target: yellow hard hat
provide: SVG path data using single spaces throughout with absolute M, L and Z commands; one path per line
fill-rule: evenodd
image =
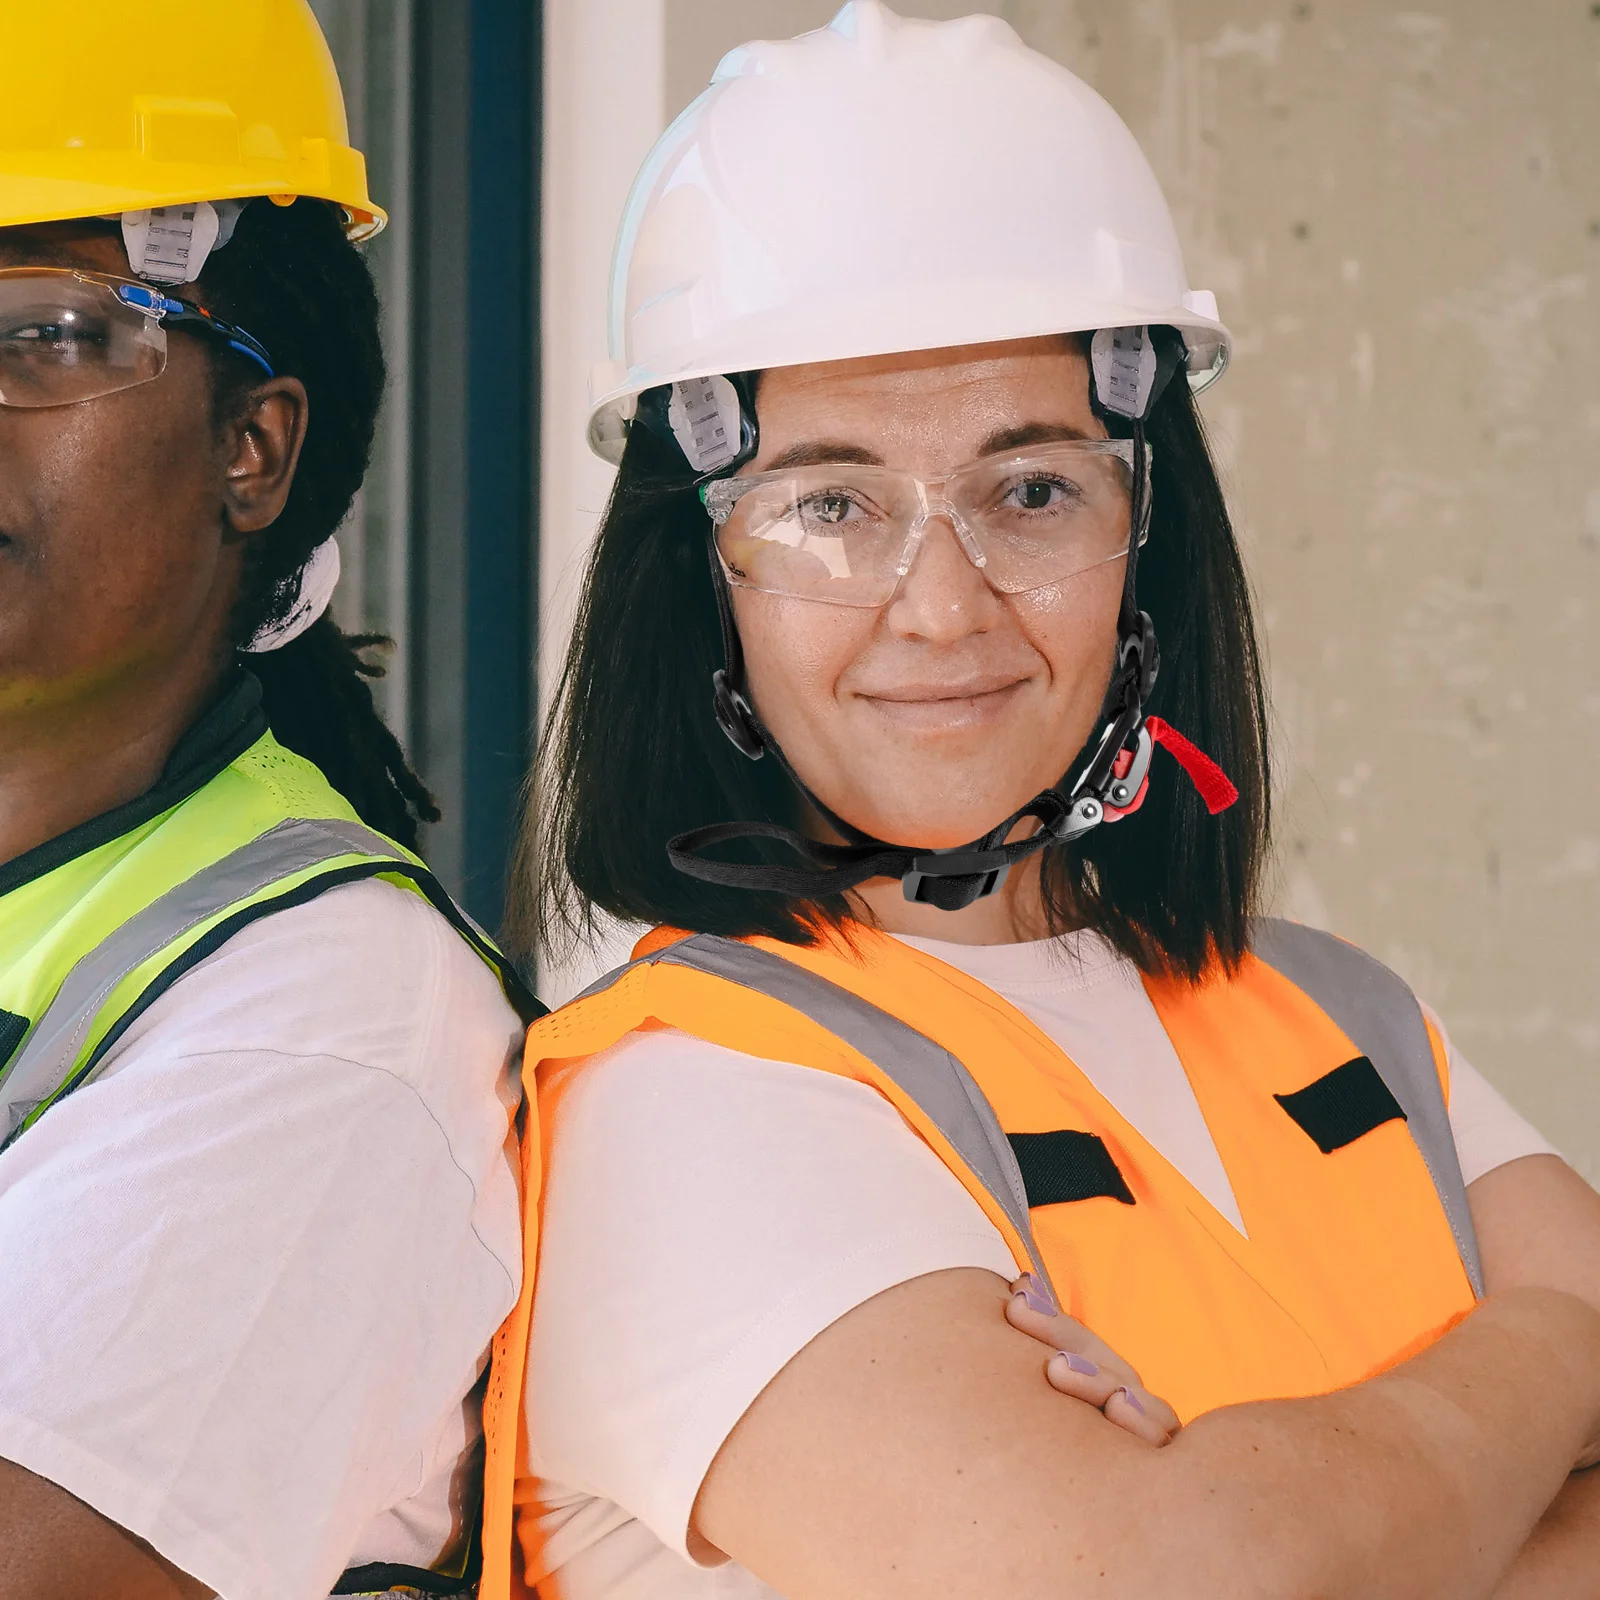
M 351 147 L 337 69 L 307 0 L 164 0 L 157 6 L 128 4 L 126 0 L 0 0 L 0 30 L 8 65 L 0 98 L 0 226 L 126 213 L 193 202 L 270 196 L 286 204 L 296 196 L 322 199 L 343 207 L 352 239 L 371 237 L 387 220 L 369 198 L 364 157 Z

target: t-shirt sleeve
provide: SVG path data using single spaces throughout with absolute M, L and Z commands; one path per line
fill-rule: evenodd
M 548 1161 L 527 1393 L 531 1467 L 536 1477 L 611 1501 L 644 1523 L 664 1544 L 693 1560 L 687 1535 L 694 1499 L 717 1451 L 761 1389 L 818 1333 L 875 1294 L 927 1273 L 958 1267 L 986 1268 L 1007 1279 L 1017 1275 L 1010 1249 L 973 1199 L 884 1098 L 866 1086 L 812 1069 L 753 1058 L 665 1030 L 632 1035 L 549 1096 Z
M 515 1188 L 507 1151 L 508 1057 L 517 1023 L 460 939 L 422 902 L 385 884 L 344 887 L 252 926 L 178 983 L 132 1029 L 105 1076 L 62 1101 L 0 1158 L 0 1455 L 62 1486 L 229 1600 L 299 1600 L 325 1596 L 365 1528 L 418 1487 L 435 1443 L 475 1383 L 488 1341 L 515 1298 L 519 1267 Z
M 1467 1185 L 1498 1167 L 1528 1155 L 1541 1154 L 1560 1155 L 1556 1148 L 1495 1089 L 1457 1050 L 1436 1013 L 1424 1005 L 1425 1013 L 1444 1043 L 1449 1077 L 1449 1117 L 1463 1178 Z

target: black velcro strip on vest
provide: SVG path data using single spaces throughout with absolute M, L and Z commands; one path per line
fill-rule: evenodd
M 31 1027 L 28 1019 L 0 1008 L 0 1070 L 4 1069 Z
M 1342 1148 L 1389 1121 L 1406 1120 L 1404 1111 L 1369 1058 L 1360 1055 L 1295 1093 L 1273 1096 L 1326 1155 Z
M 1131 1206 L 1136 1201 L 1101 1137 L 1078 1129 L 1039 1133 L 1014 1133 L 1007 1136 L 1017 1159 L 1030 1208 L 1107 1197 Z

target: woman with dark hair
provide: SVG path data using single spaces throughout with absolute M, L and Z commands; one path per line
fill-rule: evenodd
M 493 946 L 456 910 L 414 852 L 433 803 L 372 704 L 368 636 L 345 636 L 326 611 L 339 568 L 334 538 L 366 471 L 384 380 L 377 294 L 357 242 L 382 225 L 348 138 L 334 65 L 305 0 L 256 5 L 180 0 L 143 28 L 107 0 L 68 7 L 0 6 L 13 59 L 0 138 L 0 1447 L 0 1596 L 294 1598 L 469 1589 L 482 1440 L 476 1391 L 492 1334 L 516 1298 L 517 1200 L 508 1142 L 523 989 Z
M 1128 132 L 1099 98 L 992 18 L 920 24 L 857 0 L 826 31 L 735 52 L 646 162 L 619 235 L 612 370 L 601 374 L 590 438 L 620 465 L 527 816 L 516 937 L 548 946 L 605 914 L 655 924 L 631 963 L 531 1030 L 524 1068 L 543 1122 L 528 1189 L 540 1196 L 523 1404 L 529 1479 L 517 1497 L 526 1576 L 548 1600 L 781 1595 L 1482 1596 L 1577 1593 L 1600 1551 L 1598 1484 L 1568 1474 L 1600 1455 L 1600 1201 L 1466 1065 L 1399 979 L 1341 940 L 1255 914 L 1268 828 L 1267 713 L 1246 581 L 1191 392 L 1221 369 L 1229 341 L 1210 296 L 1188 289 L 1166 204 Z M 503 1460 L 516 1419 L 500 1413 L 489 1446 Z

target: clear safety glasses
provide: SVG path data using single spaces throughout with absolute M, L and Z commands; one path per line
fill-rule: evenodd
M 1130 536 L 1133 444 L 1122 440 L 1064 442 L 981 459 L 933 481 L 878 465 L 822 464 L 716 480 L 702 491 L 714 527 L 716 547 L 729 583 L 770 593 L 874 609 L 891 600 L 914 562 L 930 520 L 947 520 L 967 557 L 997 592 L 1016 595 L 1044 587 L 1126 555 Z
M 163 373 L 167 358 L 166 327 L 179 326 L 214 337 L 274 376 L 273 362 L 261 344 L 245 331 L 217 319 L 195 304 L 169 297 L 150 285 L 70 268 L 0 267 L 0 407 L 46 408 L 88 401 L 152 381 Z

